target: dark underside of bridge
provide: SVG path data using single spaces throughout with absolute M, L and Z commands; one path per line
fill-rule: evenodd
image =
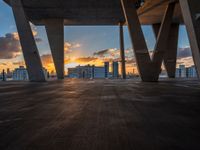
M 200 150 L 199 140 L 200 142 L 200 85 L 198 81 L 177 81 L 175 80 L 161 81 L 157 83 L 143 83 L 139 81 L 129 80 L 124 81 L 120 80 L 65 80 L 63 81 L 54 81 L 46 83 L 12 82 L 0 82 L 0 149 L 3 150 L 89 150 Z
M 44 21 L 47 19 L 64 19 L 64 24 L 67 25 L 118 25 L 119 21 L 126 22 L 124 16 L 120 1 L 121 0 L 30 0 L 22 0 L 22 4 L 25 10 L 27 16 L 30 21 L 37 25 L 45 25 Z M 168 4 L 169 0 L 145 0 L 144 5 L 138 9 L 138 13 L 140 20 L 141 24 L 152 24 L 161 23 L 163 17 L 165 13 L 165 10 Z M 176 23 L 183 23 L 182 14 L 181 15 L 180 5 L 177 3 L 174 13 L 173 22 Z M 10 4 L 9 0 L 3 0 Z M 137 0 L 131 0 L 136 2 Z M 134 7 L 131 4 L 130 7 Z

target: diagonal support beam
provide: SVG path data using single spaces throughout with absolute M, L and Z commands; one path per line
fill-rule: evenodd
M 121 4 L 124 12 L 124 16 L 125 16 L 128 27 L 131 40 L 133 47 L 135 57 L 137 65 L 138 70 L 142 80 L 145 81 L 152 81 L 154 77 L 152 73 L 150 66 L 151 65 L 151 61 L 147 47 L 145 40 L 139 20 L 134 3 L 132 0 L 121 0 Z M 150 73 L 147 73 L 148 72 Z
M 126 65 L 125 56 L 124 41 L 124 37 L 123 24 L 121 21 L 119 24 L 119 32 L 120 30 L 119 34 L 120 32 L 119 38 L 120 36 L 120 52 L 121 62 L 121 66 L 122 78 L 125 79 L 126 79 Z
M 64 79 L 64 26 L 63 19 L 48 19 L 50 20 L 45 20 L 45 25 L 49 42 L 52 54 L 53 59 L 54 61 L 55 67 L 57 74 L 57 78 L 60 79 Z
M 21 0 L 10 0 L 13 12 L 15 19 L 18 32 L 22 49 L 23 54 L 29 77 L 29 80 L 32 81 L 45 81 L 45 78 L 42 65 L 37 47 L 35 42 L 31 28 L 29 22 L 26 17 L 26 15 L 23 8 Z
M 183 18 L 185 23 L 189 38 L 191 48 L 193 56 L 193 58 L 196 68 L 198 75 L 200 75 L 200 20 L 199 16 L 200 12 L 200 1 L 198 0 L 179 0 L 180 5 L 182 10 Z
M 179 24 L 172 24 L 171 27 L 168 38 L 168 42 L 166 48 L 166 50 L 164 56 L 164 64 L 169 78 L 175 78 L 176 65 L 177 55 L 178 38 L 179 32 Z M 157 38 L 161 24 L 153 24 L 153 30 L 156 37 Z
M 137 12 L 134 5 L 134 1 L 130 0 L 121 0 L 121 2 L 124 13 L 127 23 L 131 39 L 133 46 L 136 61 L 140 75 L 143 81 L 157 81 L 159 77 L 159 75 L 161 71 L 161 65 L 164 57 L 164 53 L 166 49 L 168 35 L 170 30 L 174 10 L 175 6 L 175 3 L 169 3 L 164 17 L 162 23 L 159 33 L 156 45 L 154 54 L 153 55 L 153 60 L 151 61 L 147 47 L 143 33 L 141 27 L 137 13 Z
M 158 34 L 157 41 L 155 47 L 155 49 L 153 55 L 153 63 L 155 67 L 155 76 L 159 77 L 160 71 L 161 71 L 161 67 L 165 54 L 166 54 L 168 42 L 170 30 L 171 30 L 171 26 L 173 18 L 174 8 L 175 10 L 175 5 L 176 3 L 172 2 L 174 3 L 169 3 L 165 13 L 165 15 L 161 24 L 161 26 Z

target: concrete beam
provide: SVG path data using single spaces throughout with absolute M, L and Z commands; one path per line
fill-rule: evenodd
M 136 61 L 138 70 L 141 77 L 142 81 L 155 81 L 154 78 L 154 76 L 151 69 L 151 61 L 147 47 L 141 27 L 139 20 L 134 3 L 132 0 L 121 0 L 121 2 L 124 14 L 128 27 L 131 40 Z
M 31 28 L 29 22 L 26 17 L 26 15 L 22 6 L 21 0 L 10 0 L 12 7 L 13 12 L 15 19 L 18 32 L 22 49 L 23 54 L 29 77 L 29 80 L 32 81 L 45 81 L 45 78 L 42 65 L 37 47 L 35 42 Z
M 161 66 L 166 53 L 168 46 L 168 41 L 171 29 L 171 27 L 173 19 L 173 15 L 176 3 L 169 3 L 165 13 L 165 15 L 161 24 L 161 27 L 160 27 L 154 52 L 153 53 L 153 65 L 155 69 L 155 76 L 158 77 L 161 72 Z
M 200 1 L 198 0 L 179 0 L 182 11 L 183 16 L 186 27 L 188 34 L 191 48 L 193 56 L 193 58 L 196 68 L 198 75 L 200 75 L 200 21 L 199 17 L 200 11 Z
M 123 27 L 123 23 L 120 22 L 119 25 L 119 31 L 120 35 L 119 33 L 120 47 L 120 52 L 121 62 L 121 66 L 122 78 L 125 79 L 126 79 L 126 63 L 125 58 L 125 54 L 124 50 L 125 52 L 124 45 L 124 34 Z
M 45 20 L 45 25 L 49 42 L 52 54 L 53 59 L 54 61 L 55 67 L 57 74 L 57 78 L 60 79 L 64 79 L 64 30 L 63 19 L 48 19 L 50 20 Z
M 179 30 L 179 24 L 172 24 L 171 27 L 168 38 L 168 43 L 166 47 L 166 50 L 164 56 L 164 64 L 169 78 L 175 78 L 176 66 L 177 55 L 177 51 Z M 153 24 L 153 30 L 156 38 L 157 38 L 161 24 Z
M 153 60 L 151 61 L 147 47 L 145 40 L 136 10 L 134 6 L 134 2 L 131 0 L 121 0 L 121 2 L 124 13 L 127 23 L 132 43 L 137 65 L 138 66 L 138 70 L 143 81 L 147 81 L 150 82 L 154 81 L 158 81 L 159 75 L 161 71 L 161 65 L 164 57 L 164 53 L 166 49 L 167 42 L 168 36 L 170 29 L 173 16 L 174 9 L 175 7 L 175 3 L 169 3 L 164 16 L 161 27 L 159 31 L 158 38 L 156 43 L 155 50 L 153 56 Z
M 157 40 L 159 32 L 161 25 L 160 23 L 156 23 L 158 24 L 153 24 L 152 26 L 155 37 Z

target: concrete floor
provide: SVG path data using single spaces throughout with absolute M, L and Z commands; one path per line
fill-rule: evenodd
M 119 80 L 67 80 L 63 81 L 53 81 L 46 83 L 12 82 L 0 82 L 0 150 L 94 150 L 200 150 L 200 81 L 177 81 L 173 80 L 154 83 L 143 83 L 138 81 L 130 80 L 125 81 Z

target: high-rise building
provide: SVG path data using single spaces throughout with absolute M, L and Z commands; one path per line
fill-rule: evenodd
M 179 68 L 176 68 L 176 77 L 181 78 L 187 78 L 185 77 L 189 78 L 193 78 L 198 77 L 195 67 L 196 66 L 187 67 L 186 69 L 185 65 L 180 65 Z
M 93 71 L 92 75 L 93 73 L 93 78 L 103 78 L 107 78 L 108 76 L 106 72 L 104 71 L 106 71 L 105 67 L 99 67 L 93 66 Z M 106 76 L 107 76 L 107 77 L 106 77 Z
M 106 67 L 108 66 L 101 67 L 97 67 L 93 65 L 94 66 L 88 65 L 86 66 L 78 66 L 74 68 L 68 68 L 68 74 L 69 78 L 104 78 L 108 77 L 108 72 L 106 72 Z
M 176 69 L 176 77 L 185 78 L 186 78 L 186 70 L 187 70 L 185 66 L 186 65 L 179 65 L 179 68 Z
M 119 76 L 119 68 L 118 70 L 119 67 L 118 62 L 113 62 L 112 66 L 113 78 L 118 78 Z
M 194 65 L 192 66 L 188 68 L 187 67 L 187 71 L 186 76 L 189 78 L 196 78 L 197 77 L 197 73 Z
M 6 74 L 4 69 L 3 69 L 1 74 L 0 72 L 0 80 L 2 81 L 6 81 L 7 77 L 6 79 Z
M 109 76 L 109 62 L 105 62 L 104 64 L 105 70 L 105 78 L 108 78 Z
M 181 72 L 180 68 L 176 68 L 176 76 L 175 74 L 176 78 L 180 78 L 181 76 Z
M 15 69 L 13 72 L 13 80 L 22 81 L 30 79 L 28 77 L 28 73 L 26 68 L 23 67 L 25 66 L 20 66 L 20 67 Z
M 21 67 L 15 69 L 13 72 L 13 80 L 22 81 L 24 81 L 29 80 L 28 73 L 27 69 L 23 66 L 19 66 Z M 43 70 L 46 80 L 48 75 L 47 69 L 43 68 Z
M 12 78 L 12 73 L 8 67 L 7 70 L 6 74 L 7 78 Z

